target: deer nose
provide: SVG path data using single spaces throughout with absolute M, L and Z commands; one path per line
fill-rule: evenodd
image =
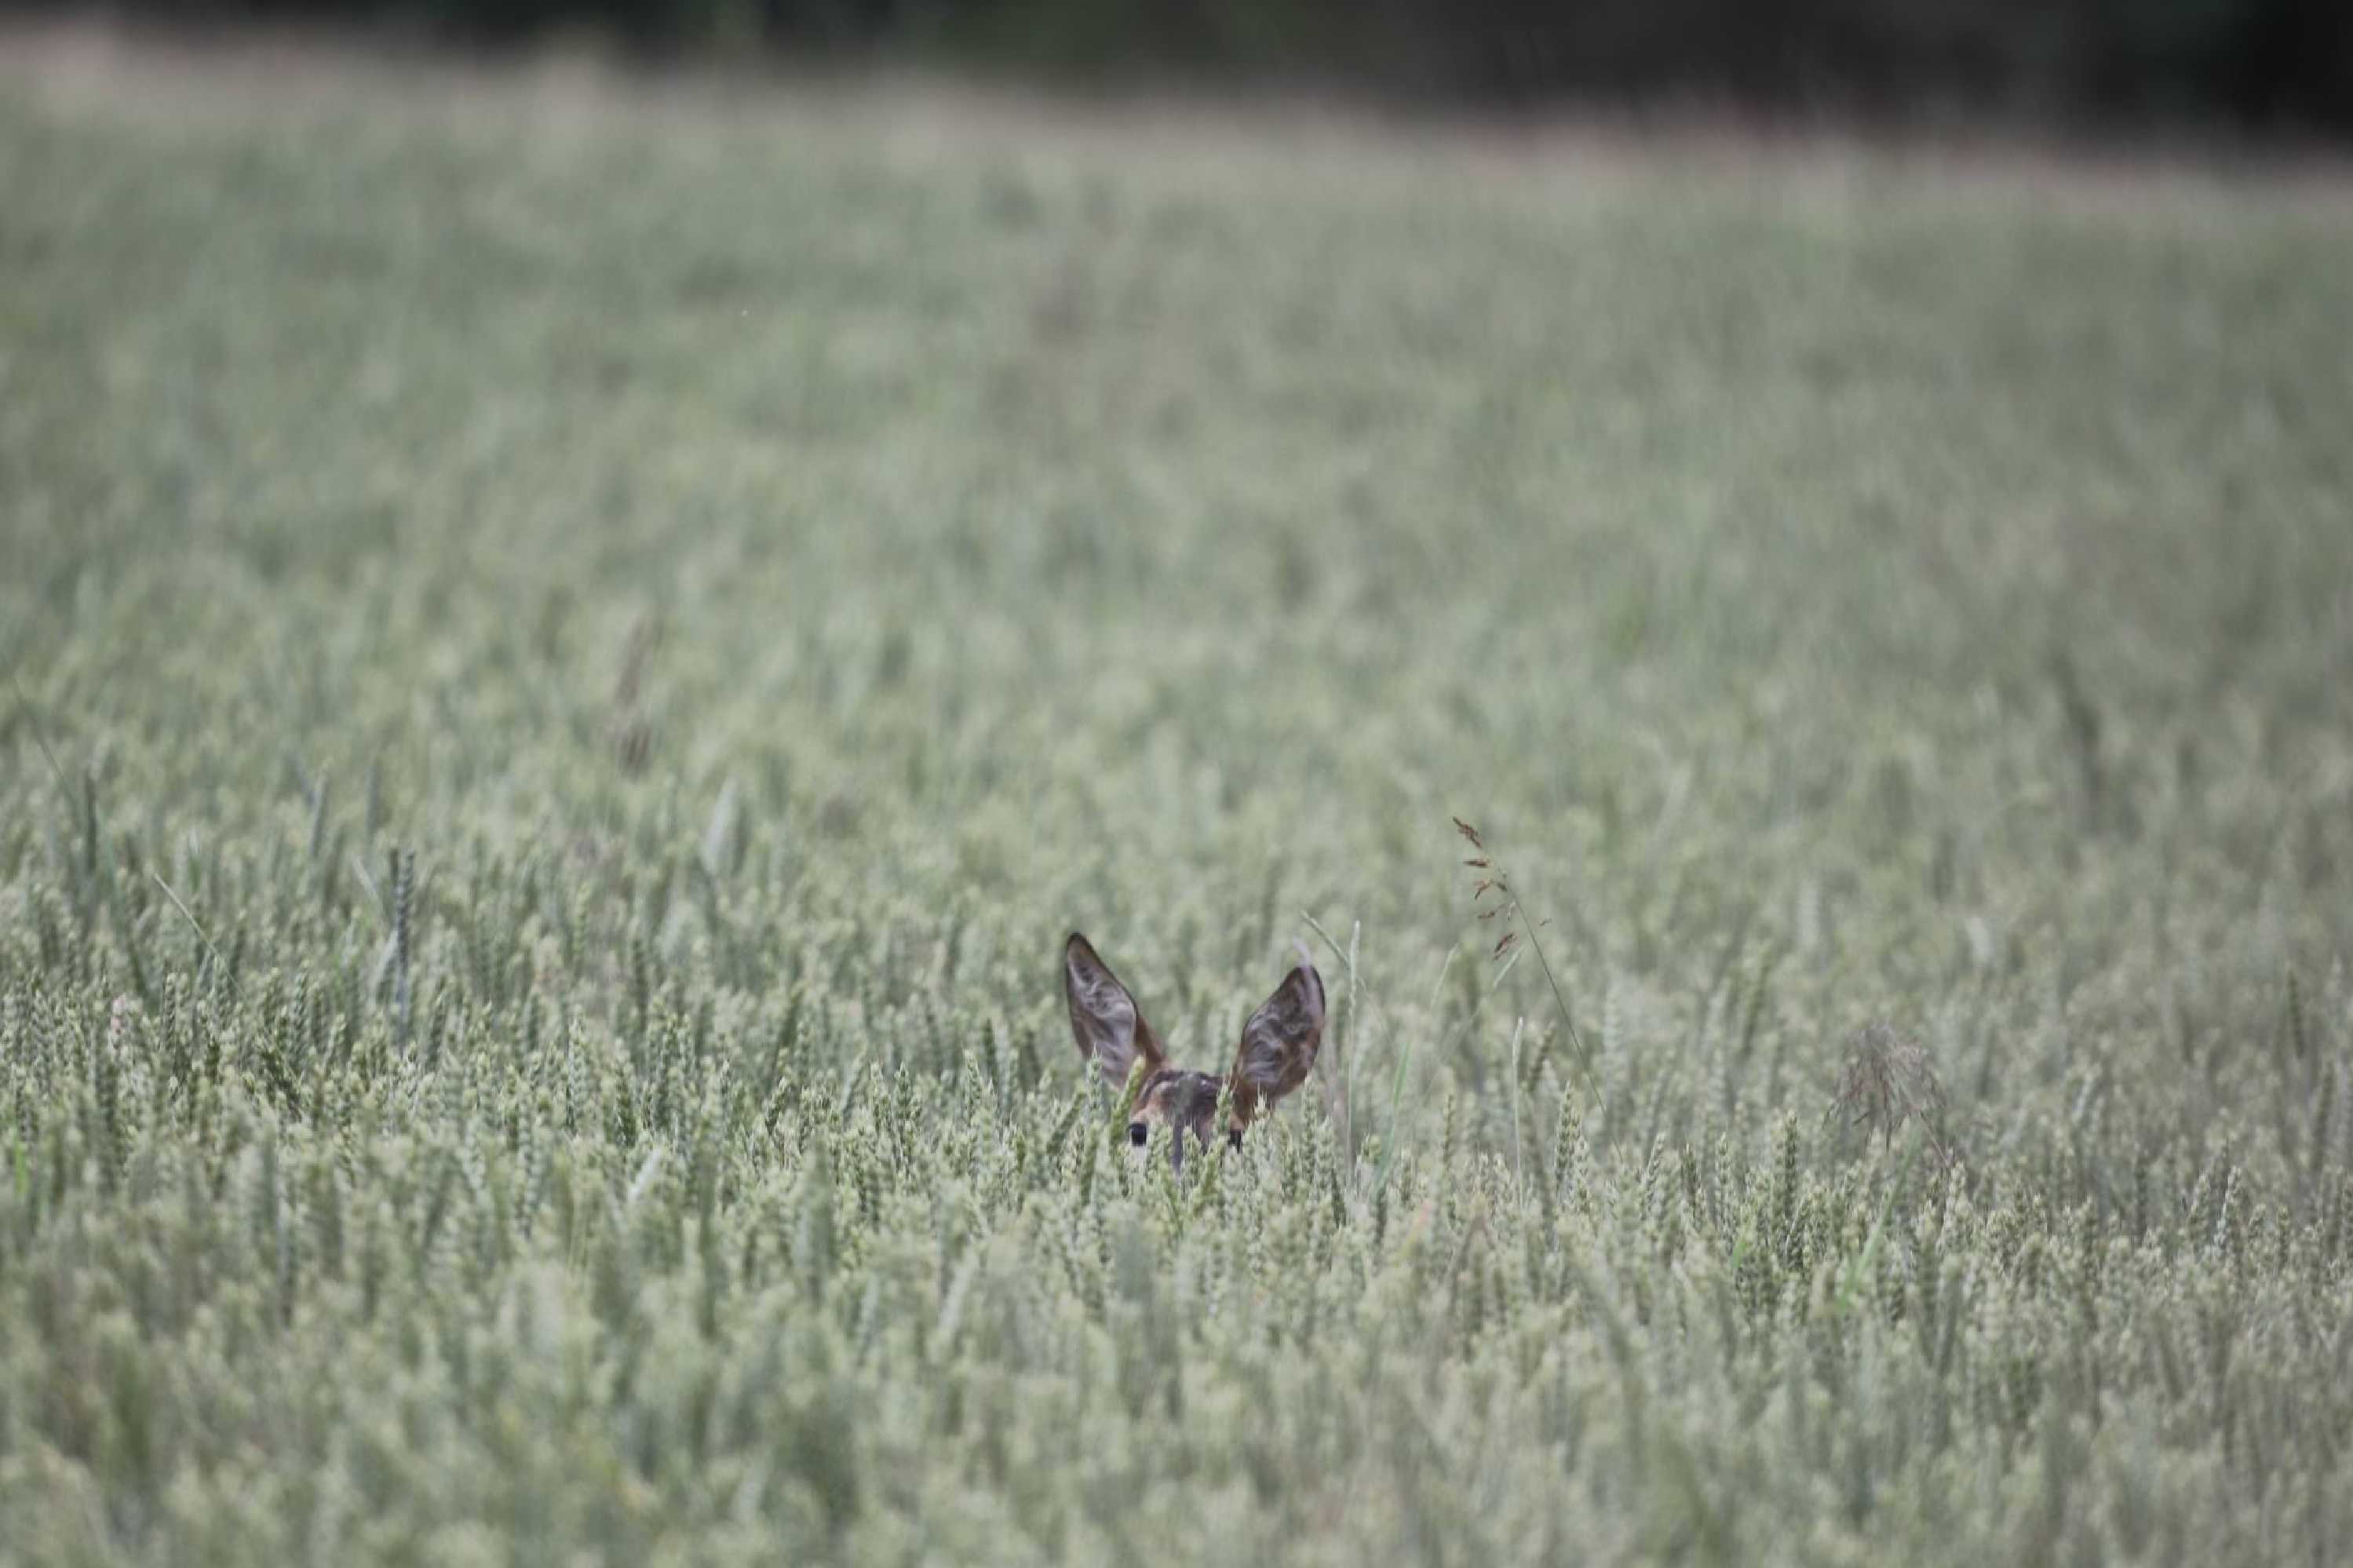
M 1145 1144 L 1147 1138 L 1147 1128 L 1141 1121 L 1129 1123 L 1128 1131 L 1129 1140 L 1132 1145 L 1140 1147 Z

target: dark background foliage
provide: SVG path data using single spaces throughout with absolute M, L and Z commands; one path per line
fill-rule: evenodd
M 116 13 L 185 26 L 250 21 L 385 26 L 440 41 L 506 47 L 587 32 L 644 52 L 768 52 L 803 60 L 886 58 L 973 66 L 1111 86 L 1144 79 L 1218 83 L 1304 82 L 1412 101 L 1520 110 L 1559 104 L 1690 101 L 1751 113 L 1947 121 L 1975 120 L 2094 128 L 2177 126 L 2301 135 L 2353 133 L 2353 6 L 2343 0 L 128 0 Z

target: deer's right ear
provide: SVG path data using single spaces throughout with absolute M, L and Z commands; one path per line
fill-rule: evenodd
M 1148 1073 L 1165 1066 L 1165 1054 L 1132 995 L 1081 934 L 1073 932 L 1065 942 L 1064 989 L 1074 1037 L 1082 1057 L 1093 1059 L 1105 1080 L 1115 1089 L 1124 1087 L 1134 1064 L 1141 1058 Z

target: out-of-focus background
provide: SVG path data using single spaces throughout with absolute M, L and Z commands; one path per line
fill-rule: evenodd
M 0 28 L 0 1563 L 2321 1563 L 2353 1531 L 2353 214 L 2343 7 L 2247 4 L 1071 5 L 152 7 L 17 15 Z M 1101 948 L 1179 1065 L 1214 1071 L 1303 946 L 1331 1000 L 1314 1078 L 1230 1151 L 1129 1146 L 1125 1099 L 1074 1047 L 1059 962 L 1073 927 Z
M 594 39 L 638 56 L 857 66 L 890 61 L 995 72 L 1113 90 L 1140 84 L 1341 89 L 1407 103 L 1514 111 L 1566 104 L 1709 106 L 1743 111 L 1951 123 L 1975 121 L 2342 134 L 2353 130 L 2353 20 L 2330 0 L 123 0 L 104 13 L 197 30 L 257 24 L 332 27 L 459 47 L 527 47 L 555 38 Z

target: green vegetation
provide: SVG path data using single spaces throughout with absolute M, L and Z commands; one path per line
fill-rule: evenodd
M 2353 1534 L 2353 200 L 2324 182 L 1907 164 L 1891 154 L 1409 143 L 1366 128 L 1039 115 L 885 89 L 744 101 L 710 89 L 16 58 L 0 83 L 0 1563 L 2312 1563 Z M 1128 1148 L 1061 1016 L 1059 942 L 1079 927 L 1135 987 L 1179 1064 L 1214 1068 L 1303 940 L 1331 994 L 1325 1086 L 1183 1173 Z M 1513 913 L 1474 892 L 1459 814 L 1509 869 Z M 1546 963 L 1490 958 L 1506 923 L 1536 934 Z

